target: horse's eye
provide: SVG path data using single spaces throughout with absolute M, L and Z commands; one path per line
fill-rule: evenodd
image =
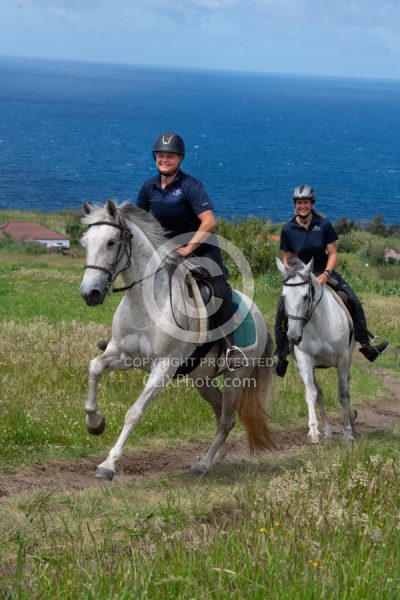
M 115 239 L 112 239 L 107 242 L 107 247 L 111 247 L 115 245 L 116 241 Z

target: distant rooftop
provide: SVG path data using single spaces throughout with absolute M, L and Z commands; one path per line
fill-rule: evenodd
M 2 232 L 9 235 L 16 242 L 33 240 L 31 241 L 44 240 L 55 241 L 69 240 L 69 238 L 45 227 L 37 223 L 31 222 L 8 222 L 10 223 L 0 224 L 0 233 Z

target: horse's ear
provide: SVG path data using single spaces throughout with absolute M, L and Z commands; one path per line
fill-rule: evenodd
M 106 206 L 106 208 L 109 214 L 112 218 L 115 218 L 117 215 L 117 209 L 115 204 L 111 199 L 107 199 Z
M 302 267 L 299 271 L 299 273 L 305 277 L 308 277 L 309 274 L 312 273 L 312 269 L 314 260 L 313 257 L 308 264 L 300 263 L 304 265 Z
M 87 201 L 85 200 L 83 200 L 83 209 L 86 215 L 89 215 L 91 212 L 91 208 Z
M 314 258 L 311 258 L 310 262 L 307 265 L 307 272 L 312 272 L 314 260 Z
M 277 257 L 276 256 L 276 261 L 277 267 L 281 274 L 284 279 L 286 276 L 286 269 L 284 265 L 281 260 Z

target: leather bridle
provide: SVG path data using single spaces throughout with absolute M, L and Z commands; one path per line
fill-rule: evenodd
M 283 281 L 283 286 L 295 287 L 305 285 L 309 286 L 308 302 L 306 314 L 304 317 L 293 315 L 288 314 L 285 308 L 284 309 L 285 314 L 288 319 L 296 320 L 300 320 L 304 322 L 304 328 L 310 320 L 313 313 L 317 307 L 322 298 L 324 290 L 322 285 L 321 288 L 321 294 L 319 298 L 313 307 L 315 296 L 315 289 L 312 283 L 312 276 L 308 274 L 307 278 L 300 282 L 296 283 L 289 283 L 290 279 L 296 275 L 291 275 Z
M 134 236 L 122 217 L 118 216 L 118 223 L 115 223 L 107 221 L 99 221 L 91 224 L 89 227 L 101 225 L 105 225 L 117 228 L 119 231 L 119 236 L 116 256 L 113 264 L 110 269 L 101 266 L 85 264 L 83 269 L 93 269 L 102 271 L 108 274 L 106 285 L 106 289 L 108 293 L 115 293 L 129 290 L 137 284 L 141 282 L 145 279 L 155 274 L 164 268 L 164 264 L 158 268 L 155 272 L 137 281 L 133 281 L 130 285 L 118 288 L 113 288 L 109 291 L 117 276 L 124 271 L 128 269 L 131 265 L 132 248 L 131 241 Z M 117 272 L 115 272 L 116 268 L 124 253 L 126 253 L 127 259 L 124 267 Z
M 106 292 L 113 293 L 127 291 L 151 276 L 155 275 L 165 267 L 165 260 L 157 270 L 142 278 L 133 282 L 127 286 L 117 288 L 113 288 L 109 291 L 113 283 L 118 275 L 129 268 L 131 264 L 132 250 L 131 240 L 134 236 L 122 217 L 118 216 L 118 223 L 114 223 L 107 221 L 100 221 L 90 224 L 88 228 L 98 225 L 106 225 L 117 228 L 120 232 L 118 241 L 116 257 L 111 269 L 96 265 L 85 264 L 83 269 L 93 269 L 102 271 L 108 274 L 106 285 Z M 170 303 L 172 315 L 177 326 L 184 330 L 188 330 L 188 326 L 182 327 L 178 322 L 175 316 L 172 300 L 172 295 L 171 276 L 169 280 Z M 125 252 L 127 256 L 127 260 L 124 267 L 117 272 L 115 272 L 118 263 Z

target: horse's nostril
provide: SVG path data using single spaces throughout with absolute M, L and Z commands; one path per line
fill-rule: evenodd
M 97 306 L 102 303 L 103 299 L 101 292 L 97 289 L 93 289 L 88 293 L 82 294 L 82 297 L 88 306 Z

